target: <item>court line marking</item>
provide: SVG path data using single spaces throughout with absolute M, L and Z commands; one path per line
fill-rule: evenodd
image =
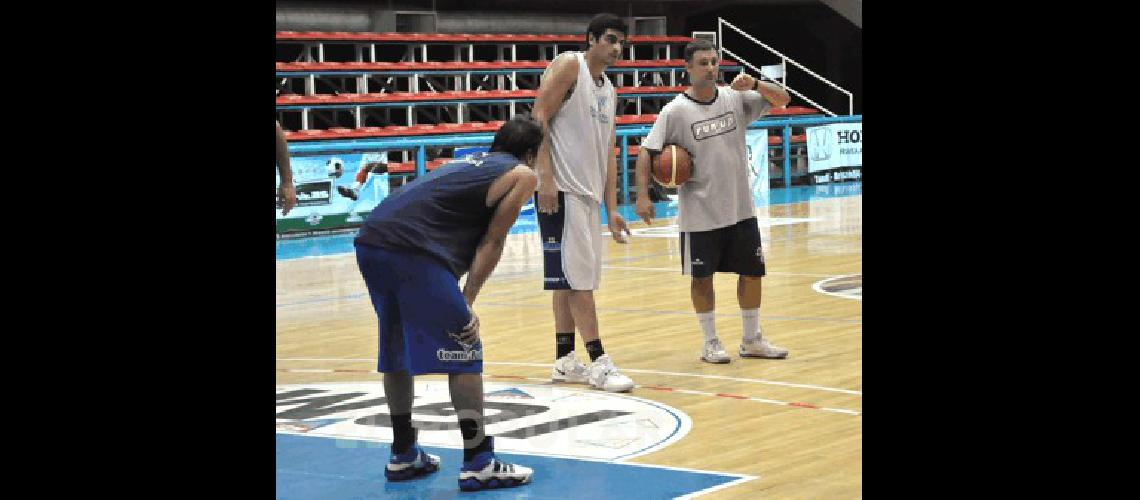
M 621 371 L 661 375 L 723 380 L 816 390 L 862 396 L 862 391 L 809 384 L 803 384 L 768 380 L 682 372 L 671 372 L 621 367 Z M 276 361 L 327 362 L 376 362 L 376 358 L 357 359 L 347 358 L 277 358 Z M 551 364 L 515 362 L 501 362 L 483 361 L 488 365 L 518 366 L 546 368 Z M 328 369 L 290 369 L 306 373 L 329 373 Z M 300 371 L 302 370 L 316 370 L 314 371 Z
M 514 277 L 532 272 L 537 273 L 543 270 L 543 263 L 523 262 L 513 262 L 501 261 L 496 268 L 523 268 L 500 274 L 494 272 L 491 277 Z M 611 270 L 632 271 L 667 272 L 681 274 L 681 267 L 671 268 L 626 266 L 602 265 L 603 269 Z M 792 272 L 767 272 L 766 276 L 797 276 L 827 278 L 836 278 L 854 276 L 850 274 L 796 273 Z M 333 256 L 314 256 L 305 258 L 328 258 Z
M 721 488 L 760 478 L 760 476 L 730 472 L 705 470 L 682 467 L 614 460 L 572 456 L 549 452 L 517 451 L 502 451 L 502 453 L 510 455 L 518 455 L 575 460 L 597 463 L 618 463 L 631 466 L 712 475 L 720 475 L 738 478 L 734 481 L 720 485 Z M 390 443 L 391 441 L 369 437 L 360 436 L 349 438 L 278 430 L 276 434 L 326 439 L 380 443 Z M 702 495 L 714 489 L 696 491 L 689 495 Z M 431 445 L 431 447 L 450 449 L 462 449 L 443 445 Z M 320 385 L 320 382 L 315 384 L 296 384 L 299 385 Z
M 755 476 L 736 473 L 700 470 L 651 464 L 646 464 L 630 462 L 620 462 L 620 464 L 640 467 L 725 476 L 737 478 L 731 481 L 697 491 L 675 498 L 680 499 L 691 499 L 724 489 L 742 484 L 759 478 L 761 476 Z M 294 474 L 348 480 L 371 480 L 375 478 L 363 476 L 352 476 L 323 473 L 316 473 L 308 471 L 283 468 L 277 468 L 276 473 Z M 597 462 L 606 462 L 604 461 L 574 457 L 565 457 L 541 455 L 528 453 L 502 452 L 506 454 L 518 454 L 548 458 L 556 458 Z M 321 438 L 334 438 L 329 436 L 305 434 L 282 433 L 282 434 Z
M 767 404 L 817 410 L 828 412 L 859 416 L 863 415 L 861 411 L 839 408 L 826 407 L 800 402 L 792 402 L 755 397 L 724 393 L 717 393 L 660 386 L 635 385 L 635 388 L 665 392 L 669 392 L 729 399 L 744 400 Z M 366 374 L 379 374 L 374 370 L 330 369 L 297 369 L 277 368 L 276 371 L 290 373 L 343 373 Z M 523 380 L 535 382 L 543 382 L 547 385 L 556 385 L 547 378 L 540 378 L 506 375 L 484 374 L 487 378 L 505 380 Z M 626 369 L 622 371 L 634 371 Z
M 695 314 L 691 311 L 642 309 L 630 308 L 596 307 L 597 312 L 623 312 L 645 314 L 668 315 L 681 315 L 690 316 Z M 785 321 L 816 321 L 861 324 L 861 319 L 818 317 L 801 317 L 769 315 L 763 317 L 768 320 Z M 528 304 L 493 302 L 481 302 L 480 306 L 526 308 L 539 308 L 550 309 L 550 304 Z M 727 312 L 725 313 L 716 313 L 714 317 L 739 317 L 739 313 Z
M 603 266 L 603 269 L 641 271 L 674 272 L 680 275 L 681 271 L 679 266 L 675 268 L 638 267 L 634 266 Z M 850 275 L 827 274 L 813 273 L 772 272 L 767 272 L 767 276 L 798 276 L 815 277 L 830 278 L 850 276 Z
M 321 297 L 312 299 L 276 304 L 275 308 L 281 308 L 341 300 L 358 300 L 368 296 L 367 292 L 358 293 L 335 297 Z M 625 308 L 597 307 L 596 312 L 610 312 L 667 315 L 693 315 L 691 311 Z M 765 319 L 779 321 L 813 321 L 861 324 L 861 319 L 818 317 L 801 317 L 770 315 L 765 315 Z M 538 309 L 536 308 L 550 309 L 550 304 L 520 304 L 516 302 L 491 302 L 483 301 L 479 305 L 490 307 L 505 307 Z M 726 312 L 724 313 L 715 313 L 715 317 L 738 317 L 738 313 Z
M 862 391 L 838 388 L 809 384 L 804 384 L 757 379 L 679 372 L 673 372 L 639 369 L 632 369 L 623 367 L 619 370 L 628 372 L 672 376 L 680 376 L 754 383 L 817 390 L 862 396 Z M 510 362 L 494 362 L 484 361 L 485 364 L 513 366 L 522 366 L 544 368 L 551 366 L 551 364 Z M 368 361 L 375 361 L 373 358 Z
M 684 499 L 690 499 L 705 495 L 710 493 L 735 486 L 759 478 L 759 476 L 754 477 L 746 476 L 727 483 L 725 483 L 702 490 L 678 497 L 675 498 L 679 500 Z

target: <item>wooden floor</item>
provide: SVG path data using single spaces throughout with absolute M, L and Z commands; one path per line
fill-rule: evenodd
M 769 274 L 764 280 L 761 322 L 766 337 L 791 351 L 787 360 L 742 360 L 734 355 L 742 333 L 734 275 L 716 275 L 717 331 L 734 359 L 729 365 L 710 365 L 697 360 L 702 338 L 690 301 L 688 277 L 682 276 L 676 237 L 635 237 L 627 246 L 608 241 L 601 287 L 595 294 L 602 340 L 616 364 L 638 384 L 632 395 L 669 405 L 690 415 L 694 427 L 684 439 L 662 450 L 635 458 L 633 462 L 746 474 L 759 478 L 708 494 L 705 498 L 856 498 L 862 495 L 862 301 L 823 294 L 813 289 L 813 284 L 826 278 L 862 274 L 862 195 L 775 206 L 761 210 L 761 228 Z M 303 368 L 343 368 L 374 369 L 377 352 L 376 319 L 352 254 L 276 262 L 276 347 L 278 384 L 379 380 L 379 376 L 356 373 L 300 373 L 287 370 Z M 536 234 L 512 235 L 501 262 L 474 305 L 481 318 L 487 376 L 549 377 L 554 348 L 550 292 L 541 291 L 541 247 Z M 663 231 L 673 220 L 656 220 L 652 226 Z M 530 363 L 538 366 L 502 365 L 497 362 Z M 585 355 L 580 337 L 576 349 Z

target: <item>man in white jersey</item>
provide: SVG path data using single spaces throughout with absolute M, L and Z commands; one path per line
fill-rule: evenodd
M 761 277 L 766 274 L 760 235 L 748 179 L 746 132 L 748 125 L 774 107 L 784 107 L 791 100 L 786 91 L 778 85 L 763 82 L 742 73 L 735 78 L 730 87 L 717 86 L 719 67 L 718 53 L 708 40 L 697 40 L 685 46 L 684 59 L 691 86 L 663 108 L 647 137 L 643 140 L 636 166 L 637 197 L 636 212 L 648 225 L 655 214 L 648 192 L 650 160 L 667 144 L 679 144 L 691 154 L 693 166 L 692 177 L 678 188 L 678 220 L 683 274 L 691 275 L 691 298 L 705 340 L 700 359 L 712 363 L 731 362 L 715 332 L 713 273 L 732 272 L 738 274 L 737 298 L 742 314 L 743 330 L 740 357 L 778 359 L 786 358 L 789 352 L 764 340 L 759 323 L 759 309 L 761 301 Z
M 536 207 L 544 251 L 544 289 L 553 291 L 553 307 L 556 330 L 556 358 L 551 377 L 556 382 L 588 383 L 594 387 L 614 392 L 624 392 L 633 389 L 633 381 L 619 372 L 601 344 L 593 293 L 599 287 L 603 244 L 600 223 L 600 203 L 605 202 L 609 227 L 615 240 L 624 244 L 629 230 L 624 219 L 616 213 L 616 160 L 614 154 L 617 95 L 604 70 L 619 60 L 628 29 L 623 20 L 611 14 L 600 14 L 592 19 L 587 28 L 585 52 L 566 52 L 554 59 L 544 73 L 532 115 L 543 124 L 544 138 L 536 159 L 536 168 L 539 178 Z M 575 327 L 579 331 L 592 362 L 589 367 L 578 361 L 573 351 Z

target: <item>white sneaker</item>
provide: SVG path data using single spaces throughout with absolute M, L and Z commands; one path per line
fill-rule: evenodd
M 461 490 L 466 491 L 512 487 L 531 483 L 533 469 L 520 465 L 503 462 L 497 458 L 493 452 L 486 451 L 480 453 L 469 462 L 464 462 L 459 475 L 459 485 Z
M 556 382 L 571 383 L 588 383 L 589 371 L 585 365 L 578 361 L 573 350 L 571 352 L 555 361 L 552 371 L 552 381 Z
M 619 373 L 608 354 L 604 354 L 594 361 L 589 370 L 589 382 L 593 387 L 605 390 L 611 392 L 629 392 L 634 386 L 634 382 L 628 377 Z
M 785 359 L 788 354 L 788 350 L 778 346 L 771 344 L 765 339 L 754 339 L 752 340 L 743 340 L 740 349 L 740 357 L 745 358 Z
M 402 455 L 392 455 L 385 471 L 386 478 L 391 481 L 399 481 L 434 472 L 439 469 L 440 461 L 439 456 L 428 454 L 419 447 L 414 445 Z
M 721 364 L 730 363 L 731 358 L 727 355 L 719 338 L 714 338 L 705 342 L 700 359 L 708 363 Z

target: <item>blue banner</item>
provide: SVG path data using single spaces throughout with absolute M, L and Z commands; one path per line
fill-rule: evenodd
M 755 205 L 765 206 L 770 204 L 769 187 L 768 135 L 768 129 L 749 129 L 746 134 L 746 142 L 748 151 L 749 171 L 749 180 Z
M 291 165 L 297 198 L 297 203 L 287 216 L 282 216 L 280 195 L 276 199 L 276 219 L 298 219 L 306 221 L 308 226 L 318 226 L 324 218 L 331 216 L 346 217 L 345 222 L 363 222 L 360 214 L 369 212 L 389 194 L 389 175 L 387 171 L 387 152 L 373 153 L 358 153 L 331 155 L 291 157 Z M 276 177 L 276 187 L 279 194 L 280 178 L 279 173 Z

